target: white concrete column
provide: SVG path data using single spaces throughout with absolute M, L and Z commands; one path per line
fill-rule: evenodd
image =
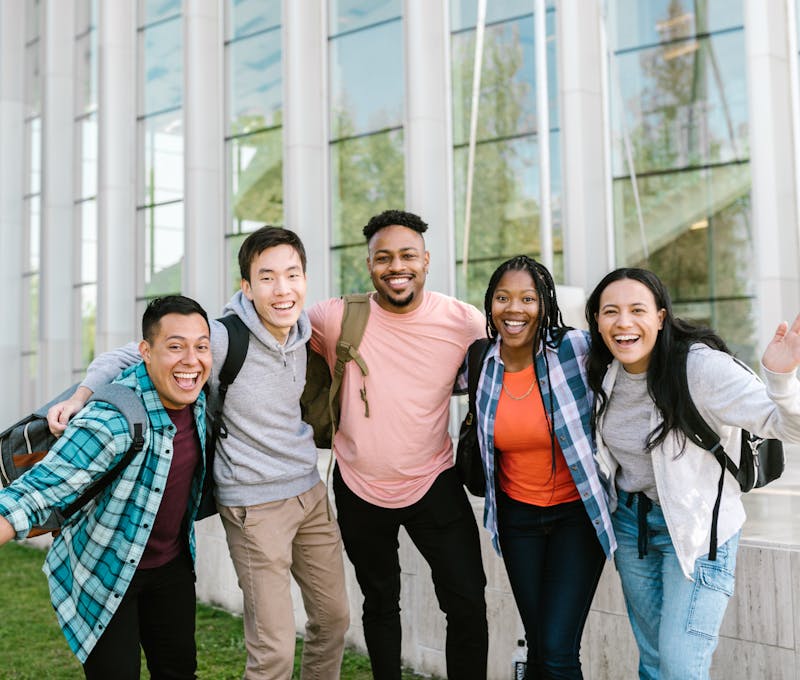
M 0 7 L 0 150 L 0 264 L 0 318 L 5 319 L 4 330 L 0 335 L 0 364 L 3 368 L 3 389 L 0 393 L 0 422 L 9 423 L 21 415 L 22 371 L 22 302 L 23 242 L 24 146 L 24 120 L 25 6 L 20 3 L 1 2 Z
M 563 193 L 563 231 L 565 262 L 565 283 L 590 290 L 612 265 L 613 253 L 609 252 L 609 231 L 614 226 L 608 223 L 609 186 L 607 175 L 606 121 L 604 113 L 603 70 L 606 64 L 602 28 L 603 16 L 600 0 L 560 0 L 557 13 L 557 32 L 561 90 L 560 96 Z
M 744 7 L 752 193 L 752 228 L 756 260 L 757 324 L 757 352 L 761 351 L 771 338 L 780 319 L 792 319 L 800 309 L 800 246 L 798 242 L 798 217 L 795 196 L 795 156 L 798 141 L 793 139 L 793 122 L 789 80 L 791 73 L 790 60 L 798 57 L 788 51 L 788 23 L 785 3 L 745 0 Z
M 136 152 L 136 94 L 137 90 L 136 47 L 136 3 L 113 0 L 99 0 L 98 17 L 98 135 L 98 299 L 96 347 L 98 352 L 113 348 L 137 338 L 139 334 L 136 310 L 136 205 L 135 201 L 137 157 Z
M 284 0 L 282 17 L 283 59 L 283 184 L 285 225 L 300 234 L 307 252 L 308 266 L 308 304 L 330 296 L 331 273 L 329 191 L 328 167 L 329 163 L 327 123 L 328 102 L 326 70 L 327 56 L 326 3 Z
M 40 365 L 39 384 L 45 395 L 56 394 L 68 386 L 71 379 L 73 314 L 78 312 L 74 308 L 72 291 L 74 271 L 72 264 L 79 240 L 75 238 L 73 214 L 75 163 L 74 144 L 74 97 L 75 7 L 74 0 L 48 0 L 44 5 L 42 92 L 42 214 L 40 277 Z
M 448 3 L 425 0 L 404 0 L 404 35 L 406 72 L 405 171 L 406 208 L 418 214 L 430 225 L 425 237 L 427 247 L 431 254 L 431 265 L 427 280 L 427 288 L 450 294 L 455 294 L 455 238 L 453 211 L 450 56 Z
M 218 315 L 224 303 L 225 223 L 224 107 L 225 97 L 223 74 L 224 53 L 223 16 L 222 3 L 218 0 L 185 0 L 183 7 L 184 23 L 184 171 L 185 175 L 184 194 L 184 257 L 182 273 L 182 289 L 185 294 L 196 299 L 212 315 Z

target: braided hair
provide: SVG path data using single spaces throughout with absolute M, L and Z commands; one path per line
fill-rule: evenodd
M 573 328 L 564 323 L 562 314 L 557 301 L 556 286 L 550 271 L 543 265 L 527 255 L 518 255 L 503 262 L 492 274 L 485 294 L 484 305 L 488 337 L 492 343 L 497 343 L 498 333 L 491 312 L 494 295 L 501 278 L 508 271 L 525 271 L 531 276 L 538 300 L 538 312 L 537 325 L 532 345 L 532 358 L 537 387 L 543 402 L 542 385 L 535 360 L 538 350 L 545 346 L 557 349 L 566 333 Z M 543 352 L 549 397 L 547 420 L 551 444 L 551 476 L 555 492 L 556 447 L 554 428 L 554 402 L 553 391 L 550 377 L 548 353 Z

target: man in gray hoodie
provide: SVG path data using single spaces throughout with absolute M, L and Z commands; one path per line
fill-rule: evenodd
M 242 287 L 227 304 L 222 314 L 236 314 L 250 330 L 246 359 L 224 402 L 223 418 L 229 434 L 218 441 L 213 472 L 217 488 L 216 499 L 239 584 L 243 592 L 245 638 L 247 650 L 246 679 L 283 680 L 291 676 L 295 644 L 295 629 L 289 577 L 293 575 L 301 590 L 308 617 L 302 663 L 302 678 L 338 679 L 349 616 L 339 527 L 329 510 L 327 491 L 319 476 L 312 427 L 302 420 L 299 400 L 305 386 L 306 344 L 312 332 L 304 307 L 306 288 L 306 254 L 301 240 L 290 230 L 265 226 L 246 237 L 238 253 Z M 49 415 L 52 430 L 62 429 L 91 393 L 139 357 L 134 344 L 99 356 L 90 366 L 83 384 L 70 401 L 55 406 Z M 213 370 L 210 382 L 212 409 L 219 382 L 219 373 L 228 351 L 228 334 L 221 322 L 211 320 Z

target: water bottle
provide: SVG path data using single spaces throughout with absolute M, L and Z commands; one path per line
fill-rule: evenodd
M 525 680 L 527 661 L 527 651 L 525 639 L 519 639 L 517 642 L 517 646 L 512 656 L 513 680 Z

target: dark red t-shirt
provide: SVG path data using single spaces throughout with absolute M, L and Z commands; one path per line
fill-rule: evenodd
M 181 551 L 184 538 L 181 528 L 188 505 L 194 472 L 201 459 L 201 448 L 191 405 L 179 410 L 165 409 L 176 428 L 176 433 L 173 439 L 172 459 L 162 500 L 154 522 L 153 527 L 139 566 L 144 569 L 162 566 L 177 557 Z

